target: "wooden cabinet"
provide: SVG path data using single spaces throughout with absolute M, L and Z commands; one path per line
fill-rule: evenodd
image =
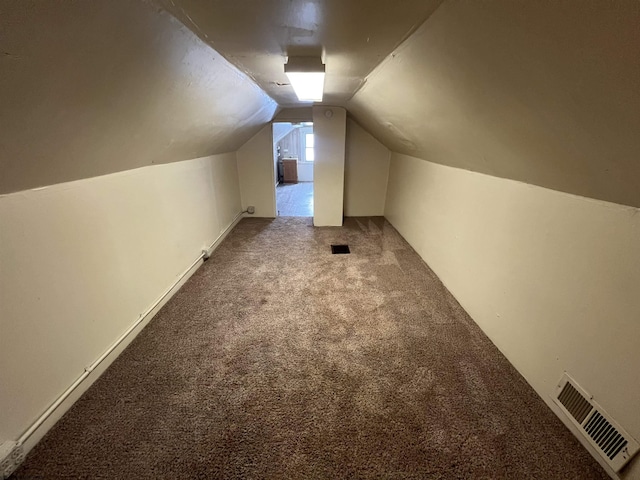
M 297 173 L 298 159 L 284 158 L 283 161 L 283 183 L 298 183 L 298 171 Z

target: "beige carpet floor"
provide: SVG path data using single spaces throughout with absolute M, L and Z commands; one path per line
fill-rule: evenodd
M 313 228 L 311 219 L 281 217 L 275 220 L 244 219 L 210 258 L 93 386 L 36 447 L 16 474 L 15 479 L 295 478 L 456 479 L 604 479 L 609 478 L 473 322 L 428 267 L 392 227 L 381 218 L 350 218 L 342 228 Z M 331 243 L 349 243 L 351 255 L 330 255 Z

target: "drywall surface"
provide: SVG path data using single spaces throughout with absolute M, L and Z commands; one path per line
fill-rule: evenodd
M 293 124 L 288 122 L 277 122 L 273 121 L 273 140 L 274 144 L 278 142 L 290 133 L 294 128 Z
M 235 154 L 231 153 L 182 162 L 148 167 L 0 196 L 0 361 L 0 441 L 16 440 L 57 397 L 158 299 L 196 259 L 234 220 L 241 210 Z
M 341 226 L 343 219 L 343 208 L 344 186 L 346 122 L 346 109 L 338 107 L 326 107 L 313 107 L 313 115 L 315 142 L 314 180 L 314 226 Z
M 242 202 L 242 209 L 246 210 L 248 206 L 255 206 L 255 212 L 253 216 L 275 218 L 276 214 L 275 197 L 275 189 L 272 124 L 270 123 L 265 126 L 237 151 L 237 159 L 240 189 Z
M 393 152 L 391 162 L 385 216 L 431 267 L 470 315 L 548 404 L 557 381 L 566 370 L 636 439 L 640 439 L 640 383 L 637 379 L 640 359 L 640 216 L 638 209 L 584 198 L 525 184 L 440 165 Z
M 272 143 L 273 147 L 274 178 L 274 184 L 277 185 L 278 183 L 278 151 L 277 147 L 280 140 L 288 135 L 294 128 L 293 124 L 286 122 L 272 122 L 273 135 L 273 139 Z
M 312 107 L 300 107 L 298 108 L 285 108 L 278 111 L 273 120 L 275 122 L 313 122 L 313 114 Z
M 302 155 L 300 141 L 300 127 L 296 126 L 286 135 L 279 140 L 278 145 L 280 148 L 280 153 L 282 158 L 293 158 L 302 159 Z M 274 123 L 274 127 L 279 124 Z
M 2 2 L 0 20 L 2 47 L 0 54 L 0 172 L 0 194 L 141 167 L 146 165 L 179 161 L 236 150 L 273 116 L 277 104 L 244 75 L 172 16 L 147 1 L 112 0 L 95 2 L 42 2 L 26 1 Z
M 345 216 L 379 216 L 384 215 L 385 200 L 390 159 L 390 151 L 355 122 L 348 118 L 347 123 L 345 163 L 345 173 L 344 212 Z
M 633 0 L 606 2 L 570 0 L 559 2 L 516 2 L 509 0 L 444 2 L 414 34 L 373 71 L 362 88 L 346 105 L 353 117 L 392 150 L 435 162 L 538 185 L 557 190 L 627 205 L 640 207 L 640 142 L 638 136 L 640 123 L 640 3 Z

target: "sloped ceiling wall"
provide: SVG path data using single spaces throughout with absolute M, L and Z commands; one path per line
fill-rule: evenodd
M 517 180 L 583 196 L 640 207 L 640 21 L 640 3 L 634 0 L 610 2 L 514 2 L 510 0 L 494 0 L 490 2 L 444 2 L 409 39 L 372 72 L 364 86 L 346 105 L 354 117 L 392 150 L 438 163 Z
M 637 139 L 640 123 L 640 4 L 634 0 L 611 2 L 516 2 L 497 0 L 491 2 L 413 1 L 389 11 L 388 2 L 376 1 L 366 11 L 352 3 L 311 1 L 231 2 L 194 0 L 43 2 L 25 0 L 0 4 L 1 51 L 0 56 L 0 194 L 159 163 L 178 161 L 237 149 L 274 115 L 277 103 L 199 38 L 213 45 L 286 105 L 290 96 L 290 86 L 280 86 L 283 55 L 290 49 L 303 54 L 327 42 L 336 48 L 324 47 L 331 103 L 347 106 L 351 115 L 392 150 L 436 162 L 604 200 L 640 207 L 640 143 Z M 427 17 L 427 21 L 376 68 L 350 100 L 349 96 L 377 61 Z
M 421 25 L 443 0 L 404 0 L 397 2 L 385 0 L 239 0 L 155 0 L 179 19 L 242 71 L 248 74 L 257 84 L 283 107 L 301 106 L 284 72 L 286 56 L 321 56 L 326 66 L 326 75 L 324 91 L 324 103 L 330 105 L 343 105 L 361 85 L 367 74 L 412 32 Z
M 150 165 L 189 159 L 236 150 L 273 116 L 278 105 L 251 81 L 167 12 L 145 1 L 103 0 L 88 2 L 24 1 L 0 3 L 0 106 L 0 194 Z

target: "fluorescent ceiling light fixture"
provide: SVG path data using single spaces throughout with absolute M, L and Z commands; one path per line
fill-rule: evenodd
M 324 84 L 325 70 L 325 66 L 319 57 L 289 57 L 288 62 L 285 66 L 285 72 L 297 96 L 300 101 L 322 101 Z

